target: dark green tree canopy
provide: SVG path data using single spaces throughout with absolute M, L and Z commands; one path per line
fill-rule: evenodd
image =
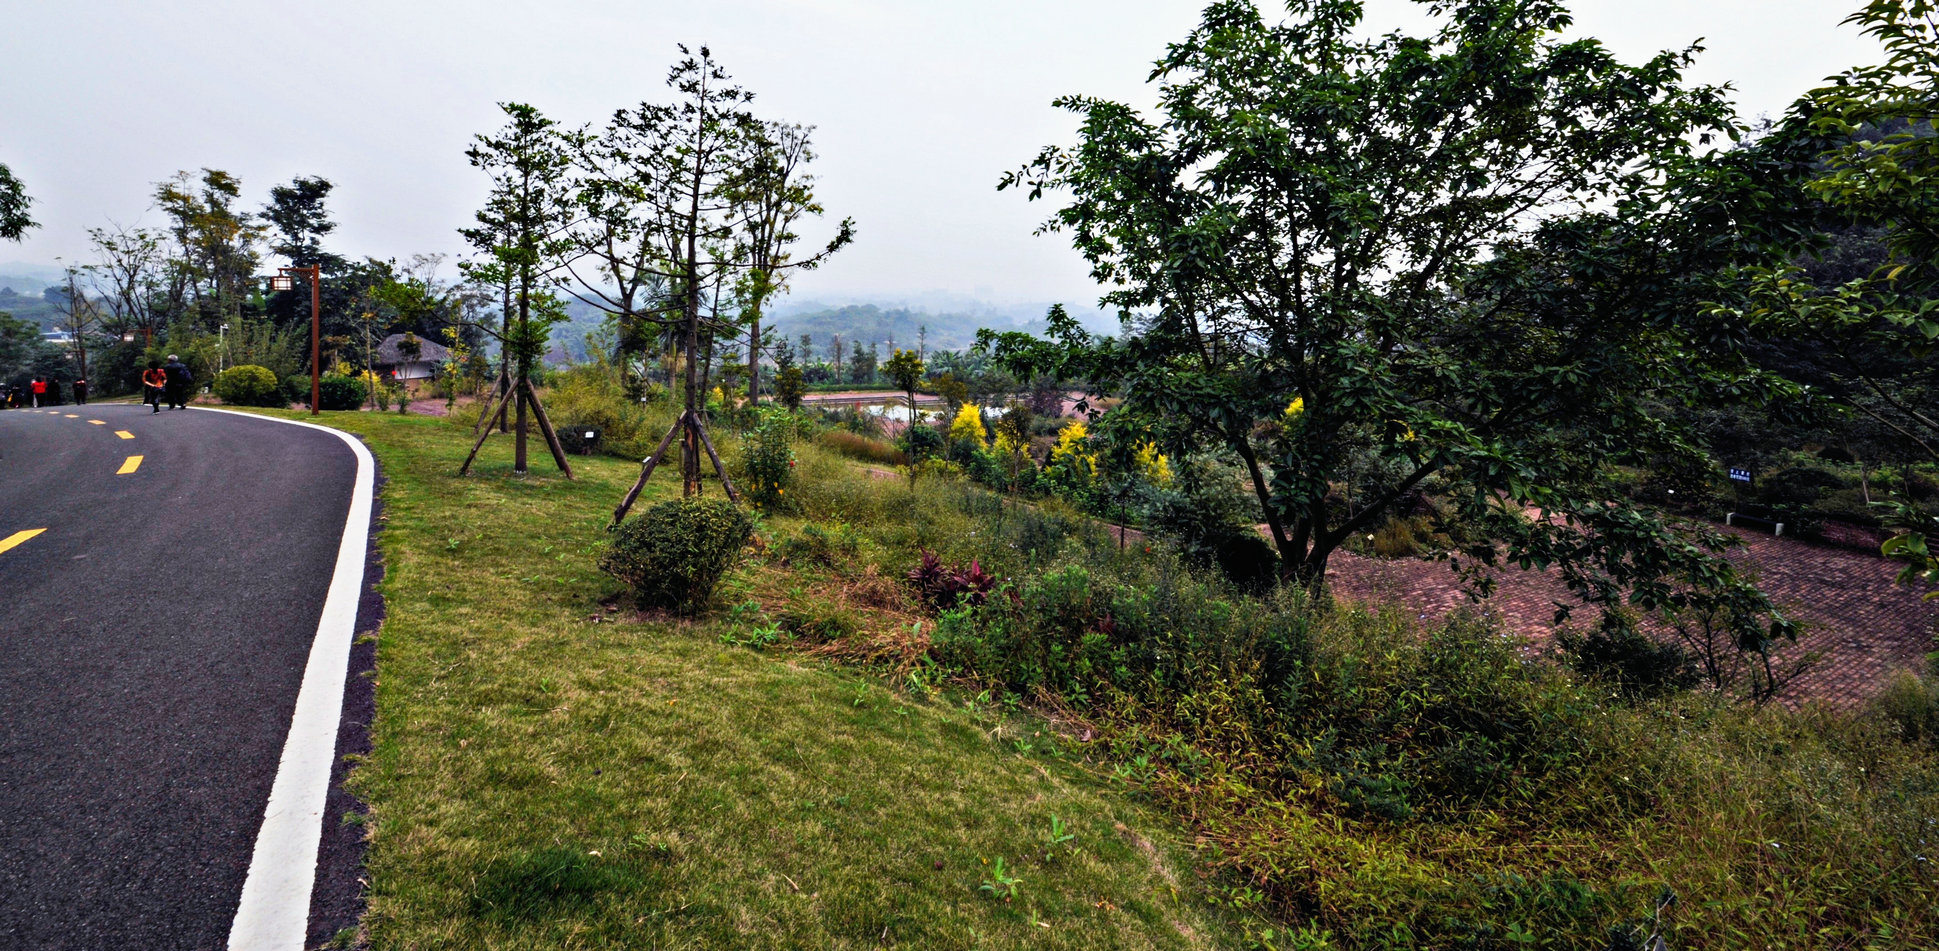
M 22 184 L 4 163 L 0 163 L 0 240 L 19 241 L 28 230 L 38 226 L 26 212 L 33 200 L 26 194 Z
M 1013 372 L 1092 380 L 1179 452 L 1211 447 L 1242 459 L 1285 567 L 1308 584 L 1319 584 L 1331 553 L 1431 480 L 1507 541 L 1513 559 L 1561 566 L 1574 589 L 1594 603 L 1629 597 L 1647 607 L 1720 609 L 1749 642 L 1762 643 L 1767 604 L 1708 549 L 1717 539 L 1689 538 L 1646 513 L 1607 503 L 1606 463 L 1693 448 L 1653 407 L 1698 399 L 1759 397 L 1772 389 L 1733 349 L 1742 332 L 1695 319 L 1706 278 L 1733 249 L 1716 214 L 1668 186 L 1695 164 L 1690 147 L 1734 132 L 1721 90 L 1681 81 L 1695 48 L 1625 65 L 1594 40 L 1558 40 L 1570 16 L 1550 0 L 1470 0 L 1430 4 L 1438 25 L 1424 36 L 1356 37 L 1362 6 L 1350 0 L 1291 0 L 1286 22 L 1269 24 L 1250 1 L 1211 5 L 1198 28 L 1157 61 L 1162 116 L 1151 120 L 1118 103 L 1072 96 L 1058 102 L 1083 120 L 1077 146 L 1048 149 L 1000 186 L 1069 196 L 1045 229 L 1067 232 L 1128 322 L 1125 339 L 1092 340 L 1071 320 L 1053 321 L 1053 342 L 1012 335 L 984 338 Z M 1336 491 L 1353 471 L 1381 473 L 1345 502 Z
M 324 203 L 334 186 L 325 178 L 298 176 L 286 185 L 273 186 L 270 190 L 270 200 L 261 215 L 276 231 L 268 250 L 287 258 L 294 267 L 321 266 L 324 272 L 334 274 L 346 264 L 341 256 L 325 251 L 322 246 L 322 238 L 336 229 L 337 225 L 330 217 Z

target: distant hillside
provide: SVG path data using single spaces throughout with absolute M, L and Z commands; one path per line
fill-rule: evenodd
M 876 343 L 886 358 L 891 340 L 898 348 L 913 349 L 926 328 L 926 347 L 930 350 L 961 350 L 972 345 L 979 328 L 1042 333 L 1049 304 L 992 305 L 972 299 L 933 294 L 922 296 L 920 306 L 892 298 L 839 302 L 785 300 L 774 308 L 767 328 L 797 346 L 800 335 L 810 334 L 817 356 L 827 356 L 833 336 L 840 335 L 846 347 L 855 342 Z M 587 359 L 585 336 L 598 330 L 607 318 L 603 313 L 580 301 L 567 299 L 568 320 L 550 328 L 551 352 L 573 363 Z M 1121 332 L 1115 317 L 1101 311 L 1065 305 L 1094 334 L 1115 335 Z
M 926 348 L 954 350 L 971 346 L 979 329 L 1042 331 L 1048 305 L 993 306 L 967 300 L 958 304 L 961 309 L 939 310 L 873 303 L 830 304 L 806 301 L 778 308 L 774 326 L 793 343 L 804 333 L 810 334 L 817 352 L 825 353 L 834 335 L 840 335 L 846 344 L 856 342 L 881 344 L 886 357 L 890 340 L 898 348 L 912 349 L 926 330 Z M 1100 312 L 1071 309 L 1092 333 L 1118 334 L 1116 320 Z
M 40 283 L 28 284 L 0 274 L 0 312 L 10 313 L 14 318 L 39 324 L 45 329 L 50 329 L 61 319 L 58 310 L 41 295 L 45 285 Z

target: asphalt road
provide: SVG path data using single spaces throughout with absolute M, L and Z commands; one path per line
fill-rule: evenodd
M 0 548 L 0 609 L 0 949 L 220 949 L 228 937 L 341 541 L 357 465 L 351 448 L 329 434 L 269 421 L 196 410 L 159 413 L 126 404 L 0 411 Z

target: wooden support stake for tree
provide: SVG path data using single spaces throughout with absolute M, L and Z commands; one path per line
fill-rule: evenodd
M 698 436 L 712 461 L 728 496 L 734 503 L 739 504 L 741 500 L 730 479 L 721 460 L 707 435 L 706 430 L 696 415 L 689 420 L 689 424 Z
M 483 402 L 478 420 L 474 424 L 474 435 L 483 427 L 489 426 L 492 418 L 498 411 L 498 403 L 505 391 L 506 378 L 501 374 L 500 378 L 495 379 L 490 392 Z
M 539 399 L 537 394 L 528 381 L 522 381 L 520 385 L 524 391 L 527 401 L 533 410 L 535 419 L 559 468 L 569 480 L 573 479 L 573 475 L 560 442 Z
M 484 426 L 479 431 L 472 447 L 458 473 L 461 477 L 467 474 L 470 466 L 475 459 L 483 444 L 492 433 L 492 427 Z M 486 417 L 481 416 L 481 420 Z
M 611 528 L 615 528 L 621 523 L 674 439 L 682 429 L 687 419 L 687 413 L 683 411 L 670 428 L 651 454 L 643 462 L 642 474 L 615 510 Z

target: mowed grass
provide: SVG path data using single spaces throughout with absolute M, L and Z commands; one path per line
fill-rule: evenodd
M 454 476 L 468 444 L 465 430 L 433 418 L 343 413 L 321 421 L 364 437 L 381 463 L 385 618 L 380 637 L 374 751 L 349 780 L 369 809 L 369 904 L 364 936 L 373 948 L 1188 948 L 1237 946 L 1238 931 L 1209 906 L 1171 822 L 1066 756 L 1043 725 L 902 693 L 866 676 L 722 643 L 746 624 L 730 615 L 692 623 L 654 619 L 612 602 L 619 586 L 594 568 L 612 508 L 638 473 L 627 461 L 573 456 L 577 481 L 564 480 L 534 438 L 530 476 L 510 473 L 510 437 L 493 436 L 469 478 Z M 678 494 L 677 473 L 661 470 L 640 505 Z M 749 571 L 729 579 L 730 599 L 773 588 Z

